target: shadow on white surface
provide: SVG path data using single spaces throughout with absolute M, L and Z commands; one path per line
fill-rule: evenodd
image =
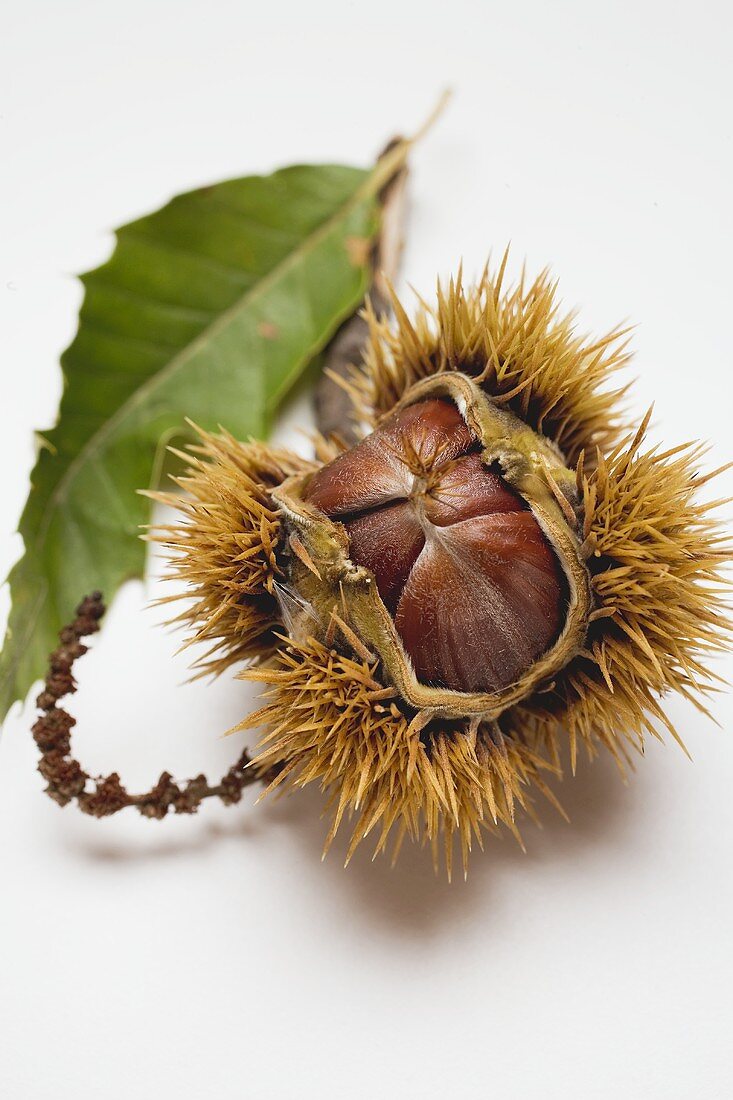
M 501 835 L 486 835 L 483 853 L 475 846 L 470 863 L 468 881 L 464 883 L 458 853 L 454 858 L 454 881 L 449 884 L 442 867 L 436 875 L 429 850 L 405 841 L 397 865 L 392 868 L 389 856 L 371 857 L 373 849 L 365 841 L 346 869 L 343 862 L 348 840 L 348 826 L 344 828 L 324 861 L 320 861 L 327 823 L 322 816 L 323 798 L 316 789 L 295 792 L 254 806 L 245 802 L 230 810 L 231 820 L 206 821 L 207 809 L 203 809 L 186 837 L 165 835 L 166 823 L 149 822 L 150 830 L 161 829 L 160 835 L 143 844 L 83 836 L 73 829 L 62 838 L 67 857 L 108 865 L 176 861 L 211 852 L 228 841 L 243 845 L 268 844 L 267 859 L 293 863 L 292 848 L 297 850 L 295 862 L 303 868 L 310 888 L 346 907 L 369 927 L 378 921 L 381 931 L 397 936 L 431 938 L 455 927 L 456 918 L 468 920 L 477 909 L 486 919 L 498 905 L 507 876 L 545 864 L 574 862 L 627 831 L 641 792 L 634 796 L 634 780 L 625 786 L 611 758 L 603 755 L 592 764 L 581 762 L 577 776 L 555 785 L 571 823 L 565 822 L 550 805 L 538 805 L 541 828 L 526 820 L 522 832 L 527 849 L 524 853 L 505 829 Z M 251 887 L 256 881 L 243 860 L 242 875 Z

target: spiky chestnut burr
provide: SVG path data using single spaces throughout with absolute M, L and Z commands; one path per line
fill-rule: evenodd
M 216 639 L 215 668 L 246 655 L 260 662 L 241 675 L 265 685 L 265 704 L 238 728 L 265 727 L 257 763 L 279 770 L 274 786 L 319 782 L 330 794 L 335 814 L 328 844 L 345 815 L 357 814 L 350 851 L 376 828 L 379 851 L 391 834 L 444 842 L 448 869 L 456 834 L 466 863 L 472 840 L 500 821 L 516 833 L 516 804 L 532 813 L 532 788 L 554 799 L 542 776 L 559 772 L 562 746 L 568 744 L 573 768 L 579 743 L 593 756 L 602 745 L 622 764 L 630 746 L 642 748 L 645 733 L 674 732 L 658 701 L 671 688 L 698 703 L 715 683 L 703 659 L 726 643 L 727 621 L 721 605 L 719 568 L 730 551 L 697 494 L 699 447 L 642 452 L 647 420 L 636 430 L 625 427 L 611 376 L 627 360 L 620 331 L 595 342 L 576 335 L 571 318 L 559 316 L 549 276 L 505 289 L 503 262 L 496 275 L 485 272 L 477 287 L 466 292 L 459 277 L 412 321 L 396 301 L 394 328 L 371 315 L 368 351 L 349 384 L 357 418 L 375 430 L 348 452 L 320 444 L 321 468 L 280 455 L 281 479 L 261 472 L 268 448 L 207 437 L 192 473 L 195 502 L 182 502 L 186 521 L 164 537 L 181 555 L 176 568 L 195 596 L 190 618 L 197 635 Z

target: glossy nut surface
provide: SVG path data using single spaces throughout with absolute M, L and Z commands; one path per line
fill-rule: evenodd
M 408 406 L 387 419 L 370 436 L 314 474 L 304 494 L 305 500 L 346 528 L 351 560 L 372 572 L 419 682 L 462 692 L 497 692 L 516 682 L 555 641 L 563 627 L 568 589 L 557 558 L 526 501 L 506 483 L 497 466 L 483 464 L 480 444 L 451 400 L 434 396 Z

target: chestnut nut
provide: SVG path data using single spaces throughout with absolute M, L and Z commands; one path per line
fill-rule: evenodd
M 304 498 L 343 526 L 348 534 L 350 559 L 373 572 L 381 598 L 394 617 L 396 628 L 419 680 L 425 683 L 464 692 L 496 692 L 517 680 L 557 637 L 564 614 L 565 584 L 557 558 L 526 502 L 508 486 L 495 464 L 489 468 L 482 460 L 480 444 L 450 399 L 427 398 L 393 415 L 363 441 L 314 474 Z
M 311 568 L 294 558 L 290 577 L 297 592 L 322 618 L 344 601 L 357 634 L 380 655 L 391 680 L 411 705 L 456 713 L 496 714 L 551 674 L 578 644 L 587 623 L 588 597 L 573 516 L 574 482 L 556 447 L 489 400 L 469 377 L 455 373 L 415 386 L 407 398 L 365 438 L 311 475 L 291 477 L 274 495 Z

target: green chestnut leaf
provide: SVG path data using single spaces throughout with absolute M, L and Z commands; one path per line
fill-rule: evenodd
M 150 503 L 136 491 L 157 484 L 163 445 L 186 434 L 186 417 L 211 430 L 222 424 L 240 438 L 266 435 L 284 395 L 364 298 L 371 282 L 370 251 L 379 227 L 379 192 L 405 161 L 410 142 L 400 142 L 369 171 L 338 165 L 292 166 L 267 175 L 234 179 L 181 195 L 156 212 L 120 228 L 110 261 L 82 277 L 85 290 L 77 335 L 61 359 L 65 383 L 57 426 L 39 436 L 40 450 L 19 528 L 26 550 L 9 575 L 12 605 L 0 666 L 0 720 L 42 675 L 58 632 L 84 594 L 99 588 L 109 601 L 124 580 L 143 575 L 146 554 L 139 529 L 149 521 Z

